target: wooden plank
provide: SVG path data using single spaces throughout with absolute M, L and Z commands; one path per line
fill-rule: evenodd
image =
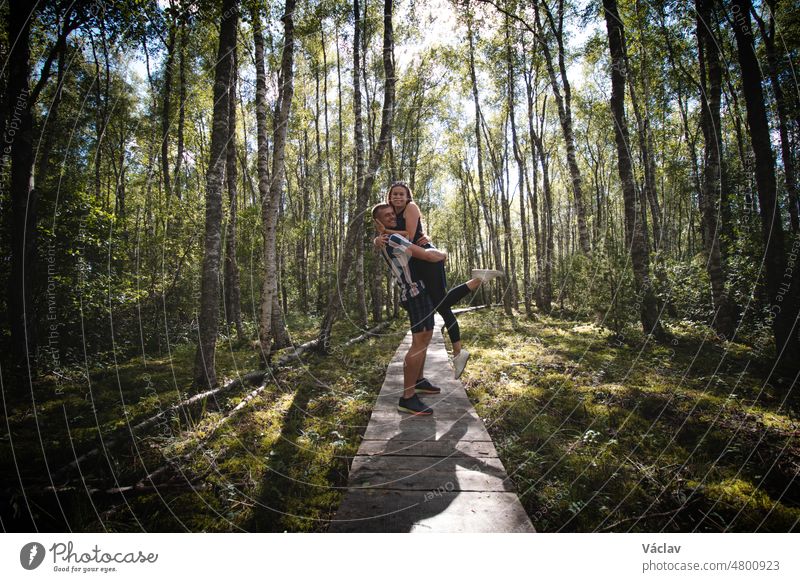
M 479 418 L 474 410 L 466 410 L 461 407 L 453 408 L 446 408 L 440 407 L 430 399 L 426 399 L 425 402 L 433 410 L 433 414 L 427 417 L 414 417 L 408 414 L 399 412 L 395 406 L 390 409 L 379 410 L 373 411 L 370 422 L 374 421 L 389 424 L 396 426 L 412 424 L 417 424 L 417 421 L 427 422 L 438 421 L 455 421 L 462 420 L 470 422 L 483 424 L 481 419 Z
M 492 441 L 440 440 L 405 441 L 399 440 L 363 440 L 357 452 L 357 456 L 376 456 L 380 455 L 393 456 L 426 456 L 430 457 L 465 456 L 480 458 L 498 456 Z
M 409 489 L 428 491 L 513 491 L 513 487 L 500 460 L 496 457 L 481 459 L 463 456 L 441 457 L 387 456 L 356 456 L 353 462 L 350 473 L 349 486 L 353 488 Z
M 468 411 L 474 414 L 474 408 L 471 402 L 463 395 L 446 394 L 440 395 L 419 394 L 419 398 L 426 404 L 435 410 L 457 410 Z M 387 396 L 381 395 L 376 401 L 374 411 L 390 410 L 395 412 L 400 396 L 392 394 Z
M 414 417 L 401 421 L 389 423 L 372 422 L 368 425 L 363 438 L 374 440 L 423 440 L 431 438 L 437 439 L 458 440 L 463 439 L 473 441 L 481 440 L 490 441 L 489 435 L 481 421 L 469 418 L 436 419 L 433 415 L 426 417 Z
M 452 533 L 475 532 L 483 533 L 510 532 L 534 533 L 535 531 L 515 493 L 506 492 L 436 492 L 361 489 L 349 491 L 329 529 L 330 532 L 437 532 Z

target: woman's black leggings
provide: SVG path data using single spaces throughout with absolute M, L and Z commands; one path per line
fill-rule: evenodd
M 466 284 L 459 285 L 447 292 L 446 287 L 446 278 L 443 261 L 435 263 L 413 260 L 416 274 L 425 284 L 425 289 L 434 303 L 434 307 L 444 320 L 450 339 L 453 343 L 460 341 L 460 330 L 458 322 L 452 311 L 451 307 L 468 295 L 471 291 Z

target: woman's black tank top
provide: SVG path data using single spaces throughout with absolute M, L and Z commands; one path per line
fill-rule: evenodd
M 428 293 L 437 305 L 444 298 L 446 291 L 447 284 L 443 262 L 429 262 L 421 260 L 415 258 L 411 258 L 409 264 L 413 280 L 422 280 Z M 406 223 L 404 215 L 405 209 L 403 213 L 397 216 L 397 230 L 406 230 Z M 423 233 L 422 221 L 420 217 L 412 242 L 416 243 Z M 430 241 L 422 248 L 436 248 Z
M 402 213 L 396 216 L 397 224 L 396 230 L 406 230 L 406 222 L 404 214 L 406 208 L 404 208 Z M 417 224 L 416 230 L 413 236 L 412 243 L 416 243 L 418 239 L 423 235 L 423 229 L 421 219 L 420 219 Z

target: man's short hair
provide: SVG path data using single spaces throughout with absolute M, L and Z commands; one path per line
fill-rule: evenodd
M 382 202 L 373 206 L 372 211 L 372 218 L 376 220 L 378 212 L 384 208 L 391 208 L 391 207 L 388 203 Z

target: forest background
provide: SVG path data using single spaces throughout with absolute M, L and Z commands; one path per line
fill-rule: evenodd
M 496 0 L 144 1 L 74 1 L 2 3 L 2 166 L 0 204 L 2 355 L 4 528 L 48 528 L 325 529 L 385 366 L 405 330 L 397 290 L 373 244 L 368 210 L 396 179 L 409 183 L 432 241 L 446 251 L 449 282 L 464 281 L 473 267 L 502 268 L 508 276 L 480 291 L 471 304 L 494 306 L 463 317 L 477 350 L 467 385 L 481 413 L 504 417 L 493 435 L 530 497 L 522 501 L 545 529 L 652 528 L 645 516 L 667 516 L 658 527 L 792 531 L 798 522 L 797 383 L 800 358 L 800 224 L 796 165 L 800 135 L 800 99 L 795 72 L 800 42 L 800 8 L 790 1 Z M 624 471 L 643 491 L 629 499 L 623 482 L 600 503 L 580 476 L 602 455 L 611 455 L 596 478 L 600 484 Z M 625 445 L 613 411 L 642 414 L 637 440 L 659 434 L 646 463 Z M 244 439 L 259 439 L 258 453 L 246 460 L 234 452 Z M 698 409 L 704 412 L 676 452 L 670 448 Z M 552 469 L 568 453 L 576 465 L 551 483 Z M 536 439 L 557 433 L 550 453 Z M 575 445 L 602 447 L 585 458 Z M 507 416 L 510 399 L 528 403 Z M 703 470 L 690 464 L 707 455 Z

